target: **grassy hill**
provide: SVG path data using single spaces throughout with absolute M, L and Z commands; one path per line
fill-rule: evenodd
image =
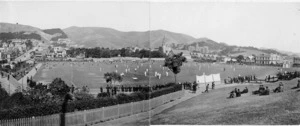
M 111 47 L 118 48 L 130 46 L 136 46 L 148 48 L 150 48 L 148 47 L 154 48 L 161 46 L 164 39 L 165 43 L 169 44 L 173 43 L 178 44 L 191 42 L 194 38 L 190 36 L 178 33 L 168 32 L 170 31 L 158 30 L 154 31 L 136 32 L 124 32 L 109 28 L 97 27 L 77 27 L 73 26 L 65 29 L 63 31 L 67 34 L 69 38 L 78 44 L 82 44 L 88 47 L 100 46 L 107 47 Z
M 252 95 L 251 92 L 255 90 L 258 90 L 259 86 L 258 84 L 244 84 L 228 85 L 227 87 L 209 91 L 209 93 L 201 94 L 193 98 L 176 105 L 168 109 L 157 115 L 153 116 L 150 120 L 148 119 L 139 120 L 126 125 L 148 125 L 149 123 L 153 125 L 224 125 L 300 125 L 300 89 L 292 89 L 296 86 L 298 78 L 293 80 L 291 81 L 284 81 L 284 92 L 280 93 L 275 93 L 271 92 L 270 95 L 264 96 Z M 236 88 L 243 89 L 247 86 L 250 92 L 246 94 L 242 94 L 242 96 L 237 98 L 228 99 L 229 93 Z M 278 86 L 278 83 L 267 83 L 263 86 L 268 86 L 271 90 Z M 205 89 L 199 89 L 199 91 L 203 91 Z

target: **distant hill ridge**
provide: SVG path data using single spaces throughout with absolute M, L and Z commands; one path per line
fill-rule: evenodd
M 85 47 L 99 47 L 120 48 L 132 46 L 136 46 L 144 48 L 156 48 L 162 45 L 163 42 L 173 48 L 180 49 L 188 49 L 189 46 L 196 46 L 197 43 L 199 47 L 207 46 L 211 50 L 216 51 L 216 53 L 224 55 L 237 55 L 241 54 L 246 55 L 250 55 L 254 54 L 257 55 L 263 53 L 276 53 L 284 56 L 286 52 L 273 49 L 261 49 L 253 47 L 244 47 L 229 45 L 223 42 L 216 42 L 208 38 L 195 38 L 191 36 L 180 33 L 177 33 L 164 30 L 142 31 L 128 31 L 130 32 L 119 31 L 111 28 L 97 27 L 80 27 L 74 26 L 63 29 L 57 28 L 40 30 L 42 29 L 26 25 L 5 23 L 0 23 L 0 33 L 11 32 L 15 32 L 26 31 L 35 32 L 41 36 L 42 40 L 51 41 L 55 41 L 61 38 L 68 38 L 78 45 L 81 45 Z

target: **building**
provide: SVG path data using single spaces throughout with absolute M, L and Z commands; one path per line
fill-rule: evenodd
M 256 56 L 253 55 L 245 57 L 245 59 L 243 61 L 244 64 L 255 64 L 255 57 Z
M 206 46 L 200 47 L 198 43 L 197 42 L 196 46 L 192 46 L 191 44 L 188 48 L 189 51 L 191 52 L 196 51 L 194 52 L 199 52 L 203 54 L 210 53 L 209 48 Z
M 172 48 L 165 44 L 163 44 L 162 47 L 163 54 L 164 52 L 167 56 L 169 54 L 172 49 Z
M 265 65 L 270 64 L 270 55 L 268 54 L 261 54 L 255 57 L 255 62 L 256 64 Z
M 172 48 L 168 45 L 165 43 L 165 35 L 162 41 L 162 45 L 163 46 L 159 47 L 159 51 L 162 51 L 164 54 L 169 55 L 170 51 L 171 53 Z
M 291 60 L 283 60 L 283 64 L 282 67 L 284 68 L 288 68 L 292 67 L 293 64 Z
M 57 51 L 56 53 L 56 57 L 64 57 L 68 54 L 66 54 L 66 50 L 61 50 L 63 51 Z
M 177 50 L 173 49 L 175 50 L 171 50 L 169 54 L 177 54 L 182 52 L 184 57 L 186 57 L 187 60 L 190 61 L 192 60 L 191 53 L 187 50 Z
M 280 55 L 276 54 L 270 54 L 270 62 L 268 63 L 273 64 L 282 64 L 283 63 L 283 59 Z
M 293 60 L 293 66 L 298 67 L 300 66 L 300 57 L 294 57 Z
M 196 48 L 193 46 L 189 46 L 188 49 L 190 52 L 196 51 Z
M 34 55 L 34 58 L 38 60 L 42 60 L 44 58 L 45 54 L 44 52 L 40 51 L 36 51 Z

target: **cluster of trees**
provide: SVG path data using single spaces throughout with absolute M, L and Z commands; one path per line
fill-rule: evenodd
M 59 78 L 55 78 L 49 85 L 49 87 L 40 83 L 36 83 L 35 81 L 29 80 L 28 84 L 29 88 L 25 91 L 20 92 L 16 92 L 10 96 L 6 94 L 8 93 L 2 88 L 0 90 L 1 97 L 0 98 L 0 110 L 3 109 L 9 109 L 17 107 L 21 107 L 30 106 L 41 104 L 56 103 L 60 103 L 62 102 L 65 95 L 70 91 L 70 87 L 62 80 Z
M 42 31 L 48 34 L 52 35 L 56 34 L 58 36 L 56 36 L 52 38 L 51 37 L 51 41 L 56 41 L 61 38 L 68 38 L 68 37 L 62 30 L 58 28 L 53 28 L 55 29 L 46 29 Z
M 25 32 L 21 31 L 23 32 L 14 32 L 0 33 L 0 40 L 4 40 L 17 39 L 32 39 L 41 40 L 41 36 L 39 34 L 33 33 L 25 34 Z
M 119 57 L 117 56 L 126 57 L 130 57 L 149 58 L 158 58 L 165 57 L 165 55 L 163 52 L 159 51 L 155 51 L 145 50 L 146 49 L 131 51 L 131 50 L 126 48 L 118 49 L 113 49 L 96 47 L 94 48 L 71 48 L 71 49 L 67 51 L 67 55 L 68 55 L 71 57 L 75 57 L 81 54 L 85 54 L 85 55 L 86 58 L 90 57 L 95 58 L 102 58 Z

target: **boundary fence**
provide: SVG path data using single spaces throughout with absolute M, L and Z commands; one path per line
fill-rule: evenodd
M 150 111 L 150 110 L 162 105 L 180 98 L 184 96 L 184 90 L 183 90 L 168 94 L 147 100 L 140 101 L 138 102 L 134 102 L 106 107 L 81 111 L 67 113 L 63 114 L 63 113 L 45 116 L 33 117 L 29 118 L 25 118 L 6 120 L 0 120 L 0 126 L 59 126 L 64 121 L 66 126 L 83 126 L 115 119 L 122 117 L 144 112 Z

